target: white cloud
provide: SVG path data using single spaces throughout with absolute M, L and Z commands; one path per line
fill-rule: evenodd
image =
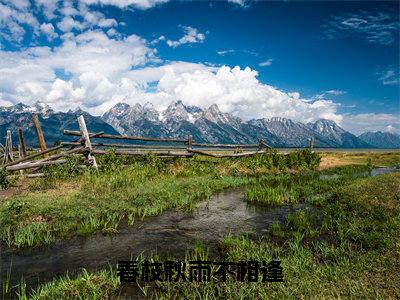
M 397 74 L 394 68 L 389 68 L 384 72 L 377 74 L 380 75 L 379 79 L 382 83 L 384 85 L 395 85 L 399 84 L 400 80 L 400 76 L 398 71 Z
M 183 30 L 184 28 L 185 35 L 178 40 L 178 41 L 167 40 L 166 43 L 171 47 L 177 47 L 183 44 L 192 43 L 202 43 L 205 39 L 205 34 L 201 33 L 195 28 L 188 26 L 182 26 Z
M 130 69 L 142 66 L 149 62 L 157 62 L 154 51 L 146 46 L 146 41 L 135 35 L 118 40 L 110 38 L 101 31 L 88 31 L 77 36 L 71 35 L 65 36 L 62 46 L 52 49 L 45 47 L 33 47 L 17 52 L 0 51 L 0 80 L 1 100 L 13 103 L 21 101 L 28 104 L 40 100 L 51 105 L 56 109 L 64 111 L 70 108 L 76 108 L 78 105 L 88 109 L 92 112 L 97 112 L 97 107 L 108 101 L 120 93 L 119 89 L 124 77 L 129 75 Z M 57 78 L 56 70 L 62 70 L 67 78 Z M 125 96 L 129 96 L 128 92 Z
M 270 66 L 272 65 L 272 61 L 274 60 L 271 59 L 269 59 L 265 61 L 259 63 L 259 66 L 262 67 Z
M 329 38 L 333 39 L 338 37 L 356 34 L 365 39 L 369 42 L 384 45 L 389 45 L 393 43 L 398 35 L 399 25 L 398 16 L 380 12 L 375 13 L 371 13 L 364 11 L 361 12 L 337 16 L 332 16 L 328 23 L 324 26 L 325 30 L 325 35 Z
M 331 95 L 338 96 L 346 94 L 346 92 L 342 90 L 329 90 L 324 93 Z
M 224 111 L 232 113 L 245 119 L 278 116 L 306 122 L 321 118 L 325 118 L 340 121 L 342 117 L 336 113 L 336 106 L 332 101 L 322 100 L 307 103 L 295 92 L 289 94 L 258 81 L 256 71 L 246 68 L 212 67 L 201 64 L 182 62 L 172 62 L 159 66 L 149 67 L 148 63 L 159 63 L 160 61 L 155 55 L 155 50 L 149 48 L 146 41 L 135 35 L 120 39 L 114 39 L 102 32 L 90 30 L 76 36 L 70 33 L 63 36 L 63 42 L 59 47 L 52 49 L 45 47 L 33 47 L 17 52 L 0 51 L 0 88 L 2 92 L 0 100 L 4 103 L 16 103 L 20 101 L 30 104 L 38 100 L 49 104 L 58 110 L 64 111 L 79 106 L 94 114 L 101 114 L 117 102 L 135 103 L 149 101 L 159 108 L 163 108 L 172 101 L 182 100 L 189 105 L 208 106 L 215 103 Z M 148 84 L 156 82 L 156 88 L 147 93 Z M 57 70 L 62 70 L 63 76 L 57 78 Z
M 257 72 L 249 68 L 241 69 L 239 67 L 231 68 L 224 66 L 215 71 L 207 69 L 199 70 L 191 72 L 176 74 L 173 69 L 168 70 L 160 80 L 157 87 L 159 92 L 169 96 L 170 99 L 179 99 L 190 105 L 197 105 L 202 107 L 206 107 L 215 103 L 224 111 L 232 113 L 245 119 L 279 116 L 305 122 L 313 121 L 319 118 L 332 119 L 340 123 L 342 117 L 336 113 L 336 107 L 333 102 L 325 100 L 315 101 L 311 103 L 307 103 L 301 100 L 298 94 L 288 94 L 268 85 L 262 83 L 256 78 Z
M 236 4 L 242 7 L 246 7 L 247 6 L 249 1 L 245 0 L 228 0 L 228 2 Z
M 234 53 L 236 51 L 232 49 L 227 49 L 229 50 L 224 50 L 216 51 L 217 54 L 223 56 L 230 53 Z
M 60 0 L 34 0 L 35 4 L 43 13 L 46 17 L 46 18 L 50 20 L 54 18 L 55 16 L 55 12 L 58 7 Z
M 365 132 L 372 131 L 387 131 L 400 134 L 400 112 L 398 112 L 393 114 L 379 113 L 350 114 L 345 114 L 342 124 L 343 128 L 357 135 Z
M 26 32 L 26 29 L 29 28 L 34 34 L 38 34 L 39 27 L 39 23 L 36 17 L 29 11 L 30 3 L 25 1 L 16 1 L 11 3 L 7 5 L 0 3 L 0 37 L 10 41 L 21 42 Z
M 140 9 L 144 9 L 143 10 L 151 8 L 159 4 L 162 4 L 167 2 L 170 0 L 81 0 L 81 2 L 82 2 L 89 5 L 95 4 L 104 5 L 112 5 L 121 8 L 126 8 L 130 6 Z
M 58 37 L 58 35 L 55 31 L 54 26 L 50 23 L 44 23 L 40 25 L 40 31 L 46 36 L 48 40 L 52 40 L 57 37 Z

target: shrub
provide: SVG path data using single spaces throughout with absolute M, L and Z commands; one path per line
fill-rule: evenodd
M 7 189 L 9 187 L 10 183 L 7 177 L 8 174 L 6 170 L 4 169 L 6 168 L 1 168 L 0 173 L 0 189 Z

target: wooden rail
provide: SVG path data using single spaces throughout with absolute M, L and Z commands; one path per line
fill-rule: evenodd
M 78 122 L 80 131 L 64 130 L 64 135 L 76 136 L 80 138 L 70 141 L 66 141 L 57 146 L 50 148 L 46 147 L 37 114 L 33 118 L 41 151 L 30 155 L 26 155 L 26 148 L 21 127 L 18 131 L 19 151 L 20 154 L 18 159 L 14 160 L 12 150 L 11 131 L 7 130 L 7 136 L 3 168 L 8 172 L 32 169 L 35 171 L 39 170 L 44 166 L 65 163 L 68 156 L 75 154 L 83 154 L 85 157 L 84 163 L 94 168 L 98 168 L 96 156 L 107 154 L 111 148 L 116 155 L 131 156 L 142 156 L 150 153 L 158 156 L 162 158 L 191 157 L 195 155 L 203 155 L 216 158 L 239 157 L 243 157 L 266 153 L 266 148 L 272 148 L 261 139 L 257 143 L 251 144 L 226 144 L 196 143 L 190 134 L 187 139 L 179 138 L 160 138 L 120 135 L 107 134 L 103 132 L 91 133 L 88 130 L 83 116 L 78 116 Z M 153 142 L 153 145 L 146 144 L 142 145 L 115 143 L 92 142 L 90 138 L 135 141 Z M 227 150 L 255 149 L 255 151 L 251 151 L 236 153 L 224 153 L 218 154 L 214 152 L 218 149 L 226 151 Z M 43 172 L 35 174 L 31 172 L 22 174 L 27 177 L 36 177 L 43 176 Z M 181 143 L 184 145 L 168 144 L 160 145 L 160 143 Z M 57 151 L 58 152 L 49 156 L 49 153 Z M 63 150 L 64 147 L 69 147 L 69 150 Z M 41 160 L 35 158 L 42 156 Z
M 160 138 L 140 137 L 136 136 L 118 135 L 105 134 L 101 134 L 96 136 L 96 138 L 114 139 L 131 140 L 145 141 L 162 142 L 172 142 L 183 143 L 187 142 L 187 139 L 180 139 L 164 138 Z M 79 136 L 81 135 L 81 133 L 77 131 L 68 130 L 64 130 L 64 134 L 66 135 Z M 93 135 L 93 132 L 88 134 Z

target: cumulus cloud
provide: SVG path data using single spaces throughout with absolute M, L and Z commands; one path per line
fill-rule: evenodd
M 146 45 L 146 41 L 135 35 L 132 35 L 122 39 L 112 39 L 100 31 L 88 31 L 77 36 L 71 35 L 65 36 L 62 46 L 52 49 L 45 47 L 32 47 L 18 52 L 0 51 L 0 80 L 1 100 L 16 103 L 20 101 L 30 104 L 38 100 L 49 104 L 60 110 L 65 110 L 79 106 L 85 107 L 95 112 L 97 107 L 117 94 L 123 78 L 127 75 L 132 68 L 144 66 L 146 63 L 159 61 L 154 51 Z M 57 78 L 56 73 L 61 69 L 67 78 Z
M 0 51 L 0 76 L 1 102 L 16 103 L 20 101 L 31 104 L 38 100 L 64 111 L 79 106 L 94 114 L 101 114 L 118 102 L 135 103 L 149 101 L 159 108 L 163 108 L 173 101 L 182 100 L 189 105 L 197 105 L 204 108 L 216 103 L 224 111 L 232 113 L 245 119 L 280 116 L 306 122 L 321 118 L 331 119 L 341 122 L 341 117 L 336 111 L 336 105 L 330 100 L 320 100 L 306 103 L 298 93 L 286 93 L 266 84 L 261 83 L 257 78 L 257 72 L 249 68 L 212 67 L 201 64 L 182 62 L 172 62 L 157 66 L 147 65 L 162 62 L 156 57 L 155 50 L 149 47 L 149 43 L 135 35 L 120 39 L 115 39 L 100 31 L 91 30 L 75 36 L 71 34 L 64 35 L 62 45 L 53 49 L 46 47 L 32 47 L 16 52 Z M 148 93 L 149 84 L 156 87 Z M 64 75 L 58 76 L 60 69 Z
M 169 46 L 174 48 L 184 44 L 191 43 L 201 43 L 205 40 L 205 36 L 204 34 L 199 32 L 198 29 L 188 26 L 182 26 L 183 30 L 184 28 L 185 35 L 180 38 L 180 39 L 176 41 L 168 40 L 166 42 Z
M 350 114 L 345 114 L 342 124 L 343 128 L 357 135 L 365 132 L 372 131 L 386 131 L 400 134 L 400 112 L 398 112 L 393 114 L 379 113 Z
M 342 118 L 337 114 L 335 105 L 332 101 L 326 100 L 320 100 L 307 103 L 302 100 L 298 93 L 290 95 L 271 86 L 261 83 L 257 78 L 257 72 L 247 67 L 243 69 L 236 67 L 232 68 L 224 66 L 215 70 L 203 69 L 185 73 L 176 74 L 173 69 L 168 70 L 164 76 L 160 79 L 157 86 L 159 93 L 164 94 L 173 99 L 181 99 L 184 103 L 206 107 L 215 103 L 224 111 L 232 113 L 245 119 L 269 117 L 279 116 L 305 122 L 313 121 L 319 118 L 331 119 L 340 122 Z

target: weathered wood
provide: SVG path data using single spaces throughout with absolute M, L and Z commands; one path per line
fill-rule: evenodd
M 186 150 L 191 153 L 194 153 L 212 157 L 217 158 L 223 158 L 236 157 L 240 157 L 251 156 L 257 154 L 262 154 L 267 152 L 265 151 L 258 151 L 241 153 L 233 154 L 215 154 L 199 150 L 190 149 Z
M 136 156 L 140 156 L 145 155 L 150 153 L 152 154 L 156 154 L 162 156 L 184 157 L 189 157 L 193 156 L 193 154 L 185 152 L 164 151 L 139 151 L 141 150 L 135 151 L 131 151 L 115 150 L 115 154 L 118 155 Z M 103 150 L 93 149 L 92 153 L 98 155 L 107 154 L 108 152 L 107 150 Z
M 187 142 L 187 139 L 180 139 L 160 138 L 140 137 L 135 136 L 117 135 L 106 134 L 102 134 L 96 137 L 98 138 L 113 139 L 138 140 L 144 141 L 165 142 L 178 142 L 183 143 Z M 77 131 L 67 130 L 63 130 L 65 135 L 70 135 L 77 136 L 82 135 Z M 92 134 L 94 133 L 89 133 Z
M 196 147 L 200 147 L 225 148 L 258 148 L 259 146 L 259 144 L 217 144 L 199 143 L 192 143 L 192 146 Z
M 91 143 L 90 138 L 83 115 L 82 115 L 78 117 L 78 121 L 81 133 L 85 143 L 85 147 L 89 149 L 89 153 L 87 155 L 87 159 L 91 162 L 93 167 L 98 170 L 98 166 L 95 158 L 92 154 L 92 147 Z
M 6 140 L 5 151 L 4 160 L 5 162 L 12 161 L 10 162 L 14 161 L 13 152 L 12 144 L 12 140 L 11 131 L 9 130 L 7 130 Z
M 186 149 L 186 147 L 184 146 L 173 146 L 145 145 L 124 144 L 112 143 L 91 143 L 93 148 L 94 147 L 102 147 L 123 148 L 144 149 L 155 149 L 153 150 L 162 149 L 169 149 L 173 150 L 178 149 Z M 61 145 L 69 146 L 71 145 L 76 146 L 81 145 L 80 143 L 76 142 L 62 142 Z
M 312 151 L 314 147 L 314 143 L 315 143 L 314 137 L 310 137 L 309 142 L 309 149 Z
M 36 131 L 39 143 L 40 148 L 42 152 L 47 150 L 47 149 L 42 131 L 40 126 L 39 119 L 37 114 L 33 114 L 32 119 L 33 119 L 33 123 Z M 48 155 L 48 154 L 44 154 L 46 158 Z
M 262 139 L 261 140 L 262 145 L 266 148 L 272 149 L 273 147 L 269 145 Z
M 21 155 L 20 157 L 22 158 L 27 156 L 26 146 L 24 140 L 22 128 L 18 128 L 18 134 L 20 150 L 21 151 Z
M 187 147 L 188 149 L 192 149 L 193 147 L 193 140 L 192 135 L 189 135 L 188 138 L 188 146 Z
M 41 167 L 48 165 L 59 164 L 65 163 L 68 160 L 63 159 L 63 160 L 50 161 L 40 162 L 34 162 L 22 163 L 15 165 L 6 167 L 6 170 L 9 171 L 14 171 L 26 169 Z
M 38 152 L 20 159 L 14 161 L 6 164 L 4 165 L 5 167 L 15 165 L 20 163 L 23 162 L 30 160 L 39 156 L 41 156 L 56 150 L 60 149 L 64 147 L 63 145 L 60 145 L 55 147 L 47 149 L 48 150 Z
M 32 174 L 26 174 L 25 176 L 28 178 L 32 178 L 43 177 L 44 175 L 44 173 L 36 173 Z
M 82 147 L 72 149 L 62 152 L 58 153 L 43 159 L 37 161 L 43 162 L 46 161 L 55 160 L 60 158 L 65 157 L 71 154 L 78 153 L 82 153 L 89 150 L 88 149 L 88 148 L 81 146 Z

